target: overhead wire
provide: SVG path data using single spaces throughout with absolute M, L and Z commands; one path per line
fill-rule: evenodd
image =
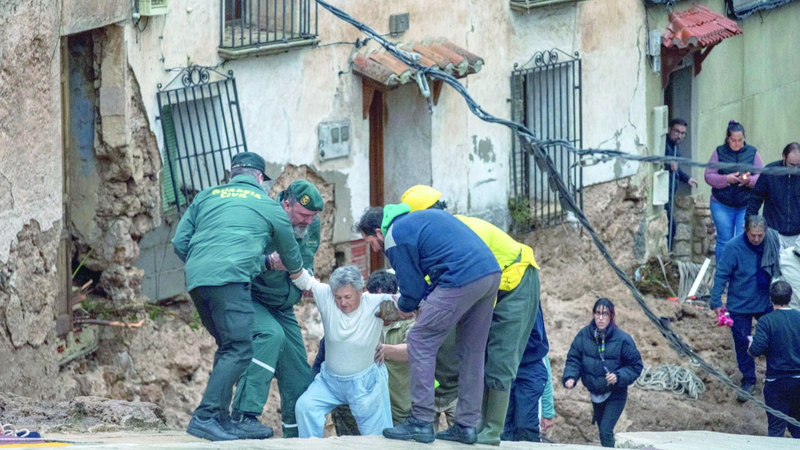
M 548 176 L 551 187 L 556 191 L 563 209 L 572 212 L 591 237 L 596 247 L 618 277 L 628 289 L 646 316 L 676 351 L 733 390 L 741 397 L 750 400 L 768 412 L 796 426 L 800 426 L 799 421 L 769 406 L 738 386 L 724 374 L 708 364 L 671 329 L 669 318 L 659 318 L 650 308 L 643 297 L 627 274 L 618 266 L 602 241 L 581 209 L 576 203 L 551 159 L 543 150 L 544 146 L 555 145 L 563 145 L 580 154 L 580 150 L 559 140 L 541 141 L 523 124 L 499 118 L 488 113 L 473 99 L 465 87 L 453 76 L 436 68 L 423 66 L 419 64 L 421 58 L 419 54 L 406 51 L 386 40 L 368 26 L 358 21 L 345 12 L 323 0 L 316 0 L 318 4 L 338 18 L 350 24 L 373 39 L 383 47 L 393 56 L 411 68 L 430 78 L 441 80 L 446 83 L 462 96 L 471 112 L 484 122 L 504 125 L 516 133 L 525 151 L 531 155 L 539 168 Z M 622 157 L 625 153 L 605 149 L 602 154 Z

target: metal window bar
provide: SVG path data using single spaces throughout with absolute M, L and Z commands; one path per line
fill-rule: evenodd
M 157 98 L 164 143 L 163 155 L 162 204 L 164 211 L 176 209 L 179 215 L 191 201 L 196 193 L 206 188 L 220 184 L 227 178 L 232 156 L 247 149 L 235 80 L 232 71 L 222 74 L 208 67 L 191 66 L 184 69 L 165 87 L 159 84 Z M 178 87 L 170 88 L 177 80 L 181 80 Z
M 315 2 L 315 8 L 310 7 L 313 0 L 221 0 L 220 5 L 220 48 L 233 48 L 256 47 L 299 40 L 313 39 L 317 36 L 318 28 L 317 24 L 318 8 Z
M 512 120 L 522 122 L 542 140 L 556 139 L 567 141 L 576 148 L 581 148 L 583 143 L 582 122 L 582 100 L 581 61 L 577 52 L 572 56 L 558 49 L 535 53 L 531 60 L 520 68 L 515 65 L 511 78 L 512 100 Z M 531 161 L 531 156 L 524 152 L 514 137 L 513 141 L 512 158 L 512 174 L 513 200 L 518 207 L 529 206 L 532 228 L 541 228 L 557 225 L 566 219 L 566 211 L 562 211 L 557 194 L 550 188 L 547 176 Z M 576 155 L 559 145 L 548 147 L 544 149 L 553 161 L 570 189 L 572 197 L 583 209 L 583 174 Z M 533 67 L 525 68 L 530 62 Z M 558 61 L 565 56 L 566 60 Z

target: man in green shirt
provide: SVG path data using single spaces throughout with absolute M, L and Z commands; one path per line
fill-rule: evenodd
M 313 380 L 299 325 L 295 316 L 294 307 L 302 298 L 302 292 L 293 285 L 279 255 L 268 249 L 267 269 L 253 281 L 252 290 L 254 317 L 252 340 L 253 350 L 252 362 L 239 379 L 233 405 L 233 419 L 240 427 L 249 431 L 246 438 L 261 439 L 272 437 L 274 430 L 260 423 L 259 418 L 267 401 L 272 378 L 276 376 L 281 400 L 282 426 L 282 437 L 297 437 L 298 431 L 295 415 L 295 403 Z M 303 266 L 312 271 L 315 254 L 320 244 L 320 221 L 316 214 L 324 208 L 322 196 L 312 183 L 301 179 L 294 182 L 278 195 L 278 200 L 294 230 L 293 240 L 303 259 Z
M 263 271 L 266 249 L 277 251 L 291 277 L 296 278 L 303 273 L 303 265 L 288 218 L 277 203 L 268 196 L 260 184 L 265 178 L 265 162 L 258 154 L 243 151 L 231 159 L 231 182 L 198 193 L 180 221 L 172 241 L 175 253 L 185 262 L 187 287 L 204 326 L 215 339 L 218 346 L 214 359 L 214 364 L 202 399 L 187 428 L 189 434 L 211 440 L 231 440 L 240 438 L 240 428 L 230 421 L 229 410 L 234 384 L 250 362 L 253 355 L 252 347 L 253 307 L 250 291 L 251 280 Z

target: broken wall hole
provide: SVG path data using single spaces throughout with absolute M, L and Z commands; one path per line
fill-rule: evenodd
M 105 297 L 118 307 L 142 303 L 140 291 L 143 273 L 133 265 L 139 254 L 139 243 L 145 233 L 161 222 L 160 210 L 161 196 L 158 178 L 161 165 L 157 142 L 151 130 L 136 76 L 128 65 L 123 26 L 111 25 L 62 38 L 63 162 L 65 180 L 63 184 L 65 240 L 65 253 L 61 269 L 74 278 L 65 283 L 80 286 L 91 280 L 92 295 Z
M 78 252 L 74 252 L 72 260 L 72 268 L 71 275 L 73 291 L 77 290 L 80 291 L 93 292 L 97 295 L 106 295 L 102 288 L 98 288 L 99 282 L 102 275 L 102 271 L 96 271 L 91 269 L 85 265 L 86 260 L 91 254 L 91 252 L 82 257 Z

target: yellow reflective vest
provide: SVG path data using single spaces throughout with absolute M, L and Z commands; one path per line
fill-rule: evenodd
M 482 219 L 460 215 L 454 215 L 476 233 L 489 248 L 496 258 L 499 265 L 503 271 L 499 289 L 505 291 L 513 290 L 520 282 L 528 266 L 532 266 L 536 269 L 540 269 L 535 260 L 532 248 L 515 240 L 496 226 Z

